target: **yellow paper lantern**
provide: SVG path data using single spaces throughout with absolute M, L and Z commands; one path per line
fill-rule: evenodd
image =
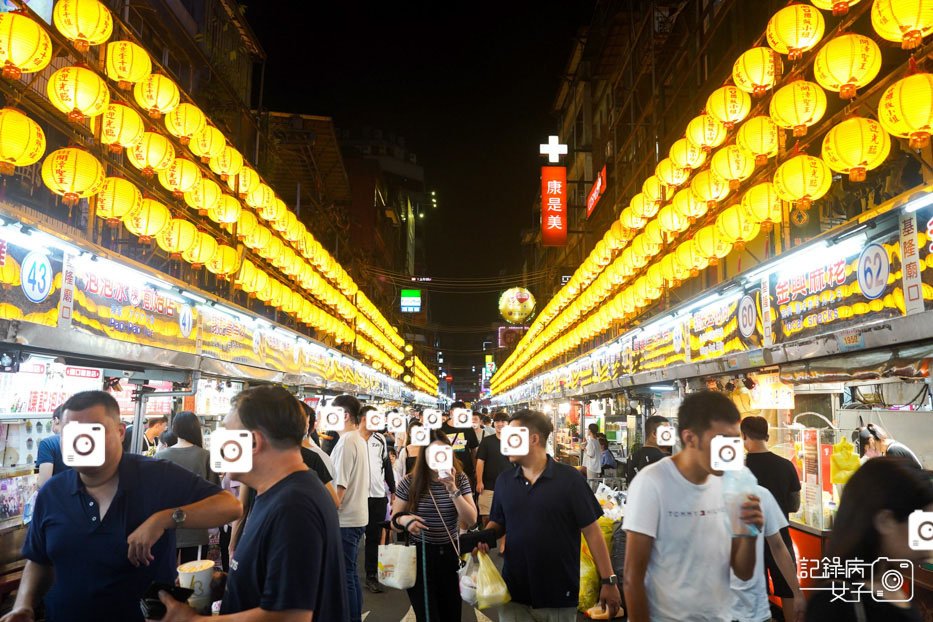
M 681 232 L 687 229 L 689 225 L 688 219 L 679 212 L 672 203 L 662 208 L 658 214 L 657 221 L 661 229 L 666 232 L 671 234 Z
M 778 127 L 769 116 L 760 115 L 751 118 L 741 125 L 736 136 L 736 144 L 755 155 L 755 166 L 761 166 L 766 164 L 768 159 L 777 155 L 779 146 Z
M 689 170 L 675 166 L 670 158 L 664 158 L 658 165 L 655 170 L 655 174 L 660 181 L 665 185 L 671 188 L 675 188 L 683 184 L 689 178 Z
M 698 253 L 709 261 L 709 265 L 714 266 L 718 265 L 720 259 L 725 258 L 732 249 L 732 244 L 728 242 L 716 226 L 709 226 L 699 229 L 693 239 Z
M 260 214 L 265 219 L 264 212 L 269 209 L 274 210 L 276 196 L 274 192 L 269 186 L 264 183 L 260 183 L 256 190 L 250 193 L 246 199 L 246 203 Z
M 890 138 L 879 122 L 861 117 L 852 117 L 833 127 L 824 138 L 822 148 L 822 158 L 831 169 L 840 173 L 848 173 L 851 182 L 860 182 L 865 180 L 867 171 L 875 169 L 883 163 L 889 155 L 891 147 Z
M 847 14 L 851 6 L 856 4 L 861 0 L 811 0 L 814 6 L 824 10 L 831 10 L 834 16 L 839 16 Z
M 659 247 L 665 243 L 664 233 L 658 220 L 654 219 L 646 224 L 643 234 L 650 243 Z
M 243 259 L 240 268 L 234 281 L 234 286 L 249 294 L 255 292 L 256 281 L 256 277 L 258 270 L 255 265 L 249 259 Z
M 221 131 L 214 127 L 206 124 L 205 127 L 198 132 L 194 134 L 189 143 L 189 149 L 196 155 L 200 157 L 203 163 L 208 163 L 210 159 L 220 154 L 226 146 L 226 139 Z
M 751 99 L 748 94 L 737 87 L 729 85 L 715 90 L 706 101 L 706 112 L 721 122 L 726 129 L 731 130 L 738 123 L 744 120 L 748 115 L 751 109 Z
M 718 150 L 712 157 L 710 168 L 715 174 L 728 182 L 731 190 L 737 190 L 742 182 L 751 176 L 755 168 L 755 155 L 738 145 L 728 145 Z
M 684 278 L 689 275 L 689 271 L 683 272 L 675 262 L 673 253 L 668 253 L 663 257 L 659 263 L 659 269 L 663 279 L 662 287 L 677 287 Z
M 913 49 L 919 46 L 924 38 L 933 31 L 933 2 L 929 0 L 875 0 L 871 8 L 871 21 L 875 32 L 885 40 L 900 43 L 902 48 L 906 50 Z
M 124 224 L 128 231 L 139 238 L 139 242 L 143 244 L 150 244 L 153 238 L 159 234 L 168 224 L 171 219 L 171 214 L 166 206 L 151 198 L 143 198 L 140 206 L 126 215 L 123 220 Z
M 650 201 L 645 197 L 644 193 L 639 193 L 633 197 L 629 205 L 634 216 L 643 220 L 647 220 L 654 217 L 657 213 L 659 209 L 659 203 L 655 201 Z
M 127 158 L 132 165 L 141 171 L 142 175 L 146 177 L 151 177 L 156 173 L 168 169 L 175 160 L 175 151 L 170 141 L 163 135 L 153 132 L 145 132 L 142 139 L 135 145 L 126 150 Z
M 69 147 L 57 150 L 48 155 L 43 163 L 41 173 L 44 184 L 54 193 L 62 197 L 62 202 L 66 205 L 71 206 L 75 205 L 83 198 L 89 198 L 97 194 L 102 188 L 105 181 L 104 168 L 98 160 L 88 152 L 82 149 Z
M 297 243 L 303 236 L 305 230 L 304 225 L 300 222 L 295 214 L 290 211 L 288 218 L 289 220 L 287 228 L 283 233 L 285 239 L 293 243 Z
M 626 229 L 630 231 L 639 231 L 644 227 L 646 220 L 636 215 L 631 207 L 628 207 L 623 209 L 618 222 Z
M 686 131 L 686 138 L 694 145 L 701 148 L 707 153 L 724 142 L 728 133 L 723 124 L 714 117 L 708 114 L 704 114 L 696 117 L 689 122 Z
M 647 202 L 653 203 L 659 208 L 661 204 L 665 201 L 665 189 L 663 184 L 657 176 L 651 176 L 644 181 L 642 188 L 642 193 Z
M 210 272 L 224 279 L 229 278 L 229 276 L 236 273 L 239 268 L 240 259 L 236 249 L 226 245 L 220 245 L 209 261 L 205 265 Z
M 660 262 L 654 262 L 648 269 L 646 273 L 645 278 L 649 287 L 654 290 L 663 290 L 667 285 Z
M 706 214 L 709 208 L 708 204 L 704 201 L 698 200 L 690 188 L 685 188 L 676 193 L 672 202 L 673 209 L 689 224 L 693 224 L 699 218 Z
M 209 262 L 216 252 L 218 248 L 218 243 L 210 234 L 203 232 L 198 232 L 192 245 L 182 253 L 182 259 L 191 264 L 193 269 L 199 269 Z
M 0 175 L 12 175 L 17 167 L 29 166 L 38 162 L 45 153 L 46 145 L 46 139 L 43 130 L 37 123 L 21 112 L 12 108 L 1 108 L 0 113 Z
M 761 97 L 774 86 L 776 78 L 780 71 L 776 55 L 773 50 L 767 47 L 758 47 L 748 50 L 740 55 L 733 66 L 732 76 L 735 84 L 739 89 L 756 97 Z
M 236 176 L 227 178 L 227 184 L 231 191 L 235 192 L 240 199 L 244 199 L 259 187 L 261 180 L 258 173 L 244 164 Z
M 57 30 L 66 38 L 72 41 L 76 49 L 81 52 L 86 52 L 91 45 L 99 45 L 107 41 L 112 34 L 113 26 L 113 18 L 108 8 L 102 3 L 97 0 L 57 0 L 53 12 L 53 22 Z
M 271 244 L 273 237 L 270 230 L 263 226 L 257 225 L 255 229 L 244 239 L 244 244 L 248 247 L 259 252 L 264 257 L 265 249 Z
M 169 253 L 171 259 L 175 260 L 180 259 L 182 254 L 190 248 L 195 242 L 198 231 L 195 225 L 183 219 L 173 218 L 169 222 L 165 228 L 156 236 L 156 242 L 160 248 Z
M 100 140 L 102 144 L 108 145 L 111 152 L 118 153 L 122 150 L 131 148 L 143 140 L 145 132 L 145 125 L 142 118 L 134 109 L 120 103 L 112 102 L 102 116 Z
M 626 232 L 626 228 L 619 220 L 615 220 L 611 226 L 609 231 L 606 236 L 607 242 L 614 251 L 618 251 L 624 248 L 630 238 Z M 299 221 L 298 225 L 302 225 Z
M 679 168 L 692 170 L 698 168 L 704 164 L 707 157 L 707 153 L 699 147 L 693 144 L 684 137 L 674 142 L 669 152 L 670 159 L 674 166 Z
M 193 189 L 202 179 L 201 171 L 197 164 L 189 160 L 182 158 L 178 158 L 173 161 L 172 165 L 158 173 L 158 178 L 161 185 L 166 189 L 172 192 L 174 197 L 178 198 L 182 198 L 185 193 Z
M 741 205 L 746 219 L 760 224 L 762 231 L 769 232 L 775 224 L 779 224 L 783 219 L 783 204 L 771 182 L 764 182 L 753 186 L 746 191 L 741 200 Z
M 203 112 L 197 107 L 189 103 L 180 103 L 175 109 L 165 115 L 165 125 L 168 132 L 177 138 L 184 145 L 190 144 L 191 138 L 202 131 L 206 125 L 206 118 Z
M 766 38 L 770 47 L 779 53 L 787 55 L 790 60 L 798 60 L 802 53 L 814 47 L 822 38 L 825 28 L 825 22 L 821 12 L 812 6 L 801 4 L 792 4 L 776 12 L 769 21 L 766 30 Z
M 670 257 L 670 267 L 671 277 L 676 287 L 679 284 L 692 276 L 694 268 L 690 265 L 685 265 L 681 263 L 675 250 L 665 257 Z
M 53 57 L 53 50 L 51 40 L 44 28 L 27 16 L 12 12 L 0 13 L 0 64 L 2 64 L 2 74 L 4 78 L 17 80 L 25 73 L 35 73 L 47 67 Z
M 839 93 L 842 99 L 853 99 L 857 93 L 857 89 L 863 87 L 875 79 L 881 69 L 882 57 L 881 50 L 872 39 L 858 34 L 842 34 L 826 42 L 817 54 L 813 66 L 815 81 L 826 90 Z
M 728 182 L 709 169 L 706 169 L 698 173 L 691 182 L 690 189 L 698 200 L 705 203 L 708 209 L 714 209 L 718 202 L 727 197 L 730 192 L 730 187 Z
M 106 220 L 108 225 L 112 227 L 117 227 L 126 215 L 139 209 L 143 200 L 142 194 L 132 182 L 119 177 L 107 177 L 101 190 L 96 197 L 96 212 L 97 216 Z
M 273 217 L 271 220 L 272 227 L 275 231 L 284 232 L 287 227 L 289 211 L 287 206 L 281 198 L 276 197 L 275 202 L 275 212 Z
M 180 93 L 176 84 L 168 77 L 154 72 L 136 84 L 134 88 L 134 98 L 140 106 L 148 111 L 150 117 L 156 119 L 161 118 L 161 116 L 174 110 L 180 104 Z
M 258 220 L 254 214 L 246 210 L 241 210 L 237 222 L 237 227 L 236 234 L 238 239 L 243 240 L 253 233 L 258 226 Z
M 723 210 L 717 218 L 715 225 L 718 231 L 726 242 L 733 245 L 737 251 L 743 250 L 747 242 L 755 239 L 760 234 L 760 224 L 746 217 L 740 205 L 734 205 Z
M 106 71 L 109 78 L 117 82 L 120 89 L 129 90 L 137 83 L 145 79 L 152 72 L 152 64 L 148 53 L 140 46 L 129 41 L 116 41 L 108 44 L 106 50 Z
M 242 208 L 240 203 L 234 196 L 223 194 L 218 202 L 212 207 L 208 209 L 207 214 L 210 219 L 215 222 L 221 224 L 230 224 L 239 223 L 242 215 Z M 256 222 L 255 217 L 250 214 L 253 218 L 253 222 Z
M 237 175 L 237 174 L 243 166 L 243 157 L 238 150 L 230 146 L 226 146 L 218 154 L 210 159 L 209 164 L 212 171 L 220 176 L 223 181 L 227 181 L 229 177 Z
M 700 271 L 709 266 L 709 259 L 701 254 L 698 250 L 694 238 L 681 243 L 675 251 L 675 260 L 683 270 L 689 271 L 690 275 L 696 277 Z
M 60 111 L 67 114 L 70 121 L 78 123 L 82 122 L 89 117 L 93 117 L 103 114 L 110 102 L 110 94 L 106 83 L 95 73 L 89 69 L 77 66 L 71 66 L 58 69 L 49 79 L 47 86 L 47 94 L 51 103 Z
M 223 192 L 221 188 L 217 183 L 210 179 L 202 178 L 193 188 L 184 194 L 185 203 L 194 209 L 198 210 L 199 215 L 207 215 L 211 209 L 217 206 L 223 196 Z
M 287 208 L 282 200 L 278 196 L 274 196 L 272 201 L 262 206 L 259 210 L 260 217 L 269 222 L 275 227 L 275 223 L 283 218 Z
M 660 248 L 660 244 L 653 242 L 644 234 L 640 234 L 633 239 L 632 246 L 633 260 L 637 266 L 640 263 L 639 267 L 644 266 L 653 257 L 658 254 Z
M 795 137 L 805 136 L 809 127 L 821 120 L 826 111 L 827 100 L 824 92 L 820 86 L 815 83 L 802 80 L 796 80 L 778 90 L 771 99 L 769 112 L 776 125 L 784 129 L 791 129 Z
M 930 136 L 933 131 L 933 73 L 916 73 L 898 81 L 886 89 L 881 98 L 878 109 L 878 119 L 886 131 L 892 135 L 903 138 L 908 138 L 911 149 L 925 149 L 930 143 Z
M 777 168 L 773 180 L 774 188 L 782 200 L 795 203 L 796 207 L 804 211 L 810 208 L 812 201 L 818 200 L 828 192 L 832 183 L 832 172 L 822 159 L 806 155 L 798 155 L 786 161 Z
M 271 297 L 270 286 L 271 279 L 266 272 L 258 269 L 257 268 L 254 292 L 250 294 L 250 298 L 258 297 L 262 294 L 266 294 L 265 302 Z

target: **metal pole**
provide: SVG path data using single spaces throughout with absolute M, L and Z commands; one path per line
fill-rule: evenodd
M 200 370 L 192 372 L 190 379 L 191 388 L 187 390 L 162 392 L 155 392 L 145 393 L 141 391 L 143 385 L 140 385 L 140 393 L 136 401 L 134 412 L 133 435 L 131 441 L 131 453 L 137 454 L 141 453 L 142 425 L 145 417 L 146 403 L 151 397 L 183 397 L 195 395 L 197 390 L 197 384 L 200 378 Z

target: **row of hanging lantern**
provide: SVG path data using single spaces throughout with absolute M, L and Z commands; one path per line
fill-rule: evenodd
M 721 210 L 713 224 L 702 228 L 658 260 L 662 248 L 699 219 L 711 214 L 761 166 L 778 154 L 780 129 L 799 137 L 824 117 L 827 106 L 826 89 L 848 100 L 877 77 L 881 67 L 881 50 L 872 38 L 852 33 L 841 34 L 826 42 L 815 56 L 813 66 L 816 83 L 797 79 L 780 87 L 771 97 L 768 115 L 750 116 L 754 98 L 762 97 L 776 85 L 781 73 L 780 54 L 794 61 L 821 41 L 826 26 L 819 9 L 795 3 L 778 11 L 769 21 L 765 35 L 769 46 L 750 49 L 735 60 L 731 83 L 713 91 L 706 103 L 705 112 L 688 123 L 684 137 L 673 144 L 669 152 L 573 276 L 544 309 L 493 380 L 493 392 L 505 391 L 562 355 L 609 328 L 613 321 L 631 319 L 661 296 L 661 292 L 739 249 L 783 218 L 783 201 L 804 212 L 830 189 L 833 172 L 848 174 L 850 181 L 863 181 L 867 172 L 881 165 L 890 153 L 890 134 L 907 140 L 912 148 L 927 146 L 933 120 L 933 74 L 916 73 L 899 80 L 882 93 L 877 120 L 851 117 L 832 127 L 823 139 L 821 158 L 795 152 L 776 169 L 771 180 L 751 187 L 731 207 Z M 926 0 L 876 0 L 871 9 L 872 23 L 878 36 L 912 50 L 933 30 L 933 4 Z M 819 7 L 843 15 L 854 2 L 814 2 Z M 651 262 L 644 276 L 631 280 Z M 734 144 L 726 143 L 734 132 Z
M 410 359 L 407 359 L 406 364 L 409 368 L 406 382 L 411 382 L 415 388 L 424 392 L 430 395 L 437 395 L 439 382 L 437 377 L 433 375 L 419 358 L 415 356 Z M 407 365 L 409 360 L 412 365 Z
M 308 293 L 334 309 L 344 322 L 352 322 L 392 361 L 401 360 L 403 339 L 277 195 L 195 105 L 182 101 L 179 87 L 167 76 L 152 72 L 152 63 L 146 50 L 131 41 L 113 41 L 105 49 L 105 74 L 123 90 L 131 90 L 136 103 L 153 119 L 164 119 L 165 130 L 191 151 L 192 159 L 177 153 L 170 139 L 155 131 L 147 131 L 146 123 L 134 107 L 111 100 L 109 86 L 94 69 L 80 65 L 61 67 L 50 76 L 47 87 L 49 102 L 75 123 L 92 117 L 99 122 L 101 143 L 116 153 L 125 150 L 128 162 L 147 178 L 155 177 L 174 197 L 221 226 L 236 225 L 237 234 L 246 246 L 292 277 L 312 268 L 337 286 L 319 278 Z M 173 218 L 167 206 L 143 195 L 129 180 L 107 176 L 100 161 L 84 149 L 69 147 L 50 154 L 42 165 L 42 180 L 67 206 L 98 195 L 98 215 L 115 227 L 122 223 L 145 244 L 154 241 L 170 255 L 229 279 L 239 268 L 236 252 L 183 219 Z M 46 69 L 52 58 L 51 38 L 42 26 L 21 12 L 0 13 L 0 62 L 4 76 L 11 79 Z M 53 11 L 53 25 L 81 51 L 107 42 L 113 32 L 113 19 L 108 9 L 96 0 L 60 0 Z M 45 137 L 39 125 L 15 109 L 0 109 L 0 173 L 12 174 L 15 167 L 35 164 L 45 154 Z M 339 340 L 349 330 L 323 320 L 324 330 Z M 226 184 L 233 197 L 215 181 L 202 175 L 198 159 Z M 260 216 L 243 209 L 240 198 Z

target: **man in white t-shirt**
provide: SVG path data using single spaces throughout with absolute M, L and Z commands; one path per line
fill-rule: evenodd
M 756 537 L 756 564 L 753 577 L 745 582 L 732 573 L 731 579 L 732 602 L 730 619 L 740 622 L 767 622 L 771 620 L 771 612 L 766 582 L 764 558 L 765 540 L 783 576 L 787 577 L 788 584 L 794 593 L 795 603 L 805 603 L 801 594 L 796 574 L 795 565 L 781 535 L 781 529 L 788 526 L 787 520 L 776 500 L 769 490 L 759 485 L 757 493 L 761 501 L 761 508 L 764 514 L 764 531 Z M 800 622 L 804 619 L 802 606 L 798 606 L 795 616 Z
M 357 567 L 359 545 L 369 518 L 368 502 L 370 487 L 369 459 L 367 446 L 358 429 L 361 420 L 362 406 L 354 396 L 342 395 L 333 399 L 332 406 L 343 408 L 345 413 L 345 428 L 335 446 L 331 456 L 334 462 L 335 472 L 334 482 L 340 504 L 338 512 L 345 561 L 346 581 L 350 613 L 350 622 L 361 622 L 362 592 Z
M 678 622 L 685 620 L 708 622 L 730 622 L 730 568 L 741 579 L 748 580 L 753 576 L 756 561 L 755 538 L 733 537 L 727 519 L 720 471 L 712 470 L 710 445 L 715 436 L 739 437 L 740 414 L 731 400 L 721 393 L 704 391 L 686 396 L 678 412 L 679 432 L 683 450 L 670 458 L 665 458 L 643 469 L 629 489 L 623 526 L 627 533 L 624 573 L 625 598 L 630 622 Z M 750 496 L 743 505 L 741 517 L 744 522 L 761 528 L 764 520 L 757 496 Z

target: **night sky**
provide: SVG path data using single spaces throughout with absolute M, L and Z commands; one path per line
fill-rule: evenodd
M 425 169 L 428 186 L 438 191 L 440 209 L 423 220 L 428 228 L 428 276 L 480 277 L 519 273 L 521 264 L 520 230 L 533 227 L 531 207 L 537 193 L 540 142 L 555 130 L 557 122 L 551 108 L 579 26 L 589 23 L 593 0 L 448 3 L 444 2 L 302 2 L 300 11 L 283 9 L 283 2 L 247 1 L 247 15 L 268 54 L 264 107 L 281 111 L 332 116 L 338 128 L 374 127 L 402 135 Z M 447 326 L 472 326 L 497 320 L 496 294 L 467 296 L 434 293 L 431 300 L 432 321 Z M 443 338 L 446 349 L 479 350 L 481 336 L 460 335 Z M 454 359 L 454 365 L 479 364 L 479 356 Z

